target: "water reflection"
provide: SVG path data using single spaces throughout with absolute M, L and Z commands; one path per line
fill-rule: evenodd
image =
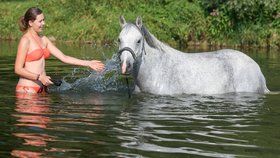
M 31 94 L 21 93 L 16 93 L 16 106 L 15 108 L 16 114 L 12 115 L 17 118 L 17 123 L 14 125 L 20 128 L 16 133 L 12 133 L 16 137 L 24 140 L 23 145 L 26 146 L 43 147 L 47 146 L 47 142 L 53 139 L 50 135 L 46 134 L 45 129 L 47 129 L 48 125 L 53 120 L 46 115 L 50 113 L 49 112 L 50 98 L 46 95 Z M 39 157 L 44 154 L 42 152 L 22 150 L 18 149 L 14 149 L 11 153 L 11 155 L 22 158 L 25 157 Z M 27 128 L 30 130 L 23 130 Z
M 18 150 L 13 150 L 11 153 L 12 156 L 22 158 L 40 158 L 42 154 L 43 153 L 35 152 L 28 151 Z
M 14 63 L 14 57 L 11 53 L 16 51 L 16 44 L 12 47 L 15 51 L 11 51 L 7 44 L 1 42 L 1 67 L 0 86 L 2 90 L 0 95 L 1 121 L 0 157 L 127 157 L 160 157 L 164 158 L 177 157 L 279 157 L 280 153 L 279 146 L 280 117 L 279 94 L 271 95 L 243 94 L 232 94 L 212 96 L 187 95 L 175 96 L 156 96 L 148 94 L 137 94 L 128 99 L 125 84 L 115 71 L 117 68 L 115 63 L 106 63 L 106 74 L 100 75 L 84 71 L 73 71 L 56 60 L 47 60 L 48 72 L 62 77 L 66 76 L 65 81 L 71 85 L 69 89 L 65 82 L 61 90 L 55 90 L 52 94 L 45 96 L 22 96 L 17 98 L 15 105 L 14 88 L 17 78 L 12 72 Z M 273 91 L 280 91 L 279 77 L 280 63 L 280 54 L 276 51 L 265 53 L 261 49 L 244 51 L 259 64 L 267 80 L 269 89 Z M 81 54 L 80 48 L 75 49 L 71 46 L 65 46 L 70 54 L 79 57 L 99 58 L 94 47 L 87 50 L 85 55 Z M 97 52 L 104 52 L 108 55 L 112 51 L 102 50 Z
M 15 95 L 17 99 L 16 102 L 16 108 L 15 110 L 20 114 L 14 116 L 18 117 L 18 123 L 15 125 L 20 126 L 26 126 L 33 127 L 46 128 L 48 123 L 52 120 L 50 118 L 44 115 L 49 113 L 50 98 L 46 96 L 40 96 L 37 94 L 29 94 L 19 93 Z
M 12 115 L 17 119 L 15 124 L 16 130 L 12 135 L 19 139 L 23 140 L 21 148 L 16 148 L 10 153 L 15 157 L 44 157 L 48 155 L 64 154 L 71 157 L 71 153 L 80 152 L 87 149 L 83 147 L 83 144 L 101 145 L 105 143 L 95 131 L 104 128 L 104 121 L 102 120 L 104 116 L 104 99 L 101 94 L 86 93 L 88 94 L 67 93 L 57 94 L 53 96 L 49 94 L 41 95 L 34 94 L 34 95 L 19 93 L 16 96 L 16 100 L 15 113 Z M 67 144 L 66 146 L 61 144 Z
M 172 153 L 194 155 L 199 156 L 222 157 L 226 157 L 245 156 L 239 150 L 259 149 L 260 148 L 248 140 L 246 136 L 257 133 L 257 129 L 259 125 L 256 121 L 259 115 L 259 110 L 264 104 L 264 95 L 252 94 L 229 94 L 213 96 L 185 95 L 172 97 L 168 96 L 145 96 L 139 104 L 137 113 L 128 113 L 124 110 L 115 122 L 120 126 L 113 128 L 118 133 L 117 137 L 122 141 L 121 146 L 131 149 L 136 149 L 140 151 L 157 152 L 164 154 Z M 227 150 L 231 150 L 228 154 Z

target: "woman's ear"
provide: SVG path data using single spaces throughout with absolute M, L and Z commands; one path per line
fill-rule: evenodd
M 120 25 L 121 27 L 125 27 L 123 26 L 127 24 L 125 19 L 123 15 L 121 15 L 119 19 Z
M 33 23 L 33 21 L 29 20 L 28 22 L 28 26 L 32 27 Z
M 142 27 L 142 19 L 139 15 L 136 20 L 136 25 L 140 30 Z

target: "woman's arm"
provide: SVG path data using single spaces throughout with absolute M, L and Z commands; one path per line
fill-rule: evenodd
M 24 68 L 25 61 L 27 53 L 30 43 L 29 39 L 26 37 L 22 37 L 18 46 L 17 56 L 16 59 L 14 69 L 15 73 L 20 76 L 24 78 L 36 81 L 37 80 L 42 82 L 42 84 L 47 85 L 53 84 L 50 80 L 51 78 L 44 73 L 42 74 L 36 74 L 29 71 Z
M 26 56 L 29 46 L 30 42 L 28 38 L 24 37 L 22 37 L 19 43 L 17 53 L 14 69 L 15 73 L 20 76 L 31 80 L 38 80 L 40 74 L 36 74 L 29 71 L 24 68 L 25 60 Z
M 101 61 L 95 60 L 83 60 L 79 59 L 69 56 L 66 55 L 61 52 L 46 36 L 45 38 L 47 42 L 47 47 L 48 49 L 51 53 L 53 55 L 60 60 L 65 63 L 73 65 L 83 66 L 87 66 L 93 69 L 94 70 L 98 71 L 102 71 L 104 69 L 104 65 Z

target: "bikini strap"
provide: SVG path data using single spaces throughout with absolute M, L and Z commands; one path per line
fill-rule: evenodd
M 34 36 L 33 36 L 31 32 L 30 33 L 31 35 L 36 42 L 38 46 L 39 46 L 42 51 L 43 49 L 39 43 L 39 40 L 38 42 Z

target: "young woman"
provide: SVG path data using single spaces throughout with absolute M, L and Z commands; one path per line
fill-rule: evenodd
M 47 76 L 45 70 L 45 59 L 52 55 L 54 56 L 63 62 L 72 65 L 87 66 L 94 70 L 99 71 L 103 71 L 104 65 L 101 61 L 93 60 L 82 60 L 63 54 L 47 37 L 40 34 L 42 31 L 45 24 L 44 17 L 41 9 L 33 7 L 27 10 L 24 16 L 20 17 L 19 24 L 20 30 L 24 33 L 20 40 L 18 47 L 17 55 L 15 63 L 15 73 L 19 75 L 20 78 L 16 87 L 16 92 L 31 93 L 38 93 L 43 92 L 45 87 L 53 83 L 50 76 Z

